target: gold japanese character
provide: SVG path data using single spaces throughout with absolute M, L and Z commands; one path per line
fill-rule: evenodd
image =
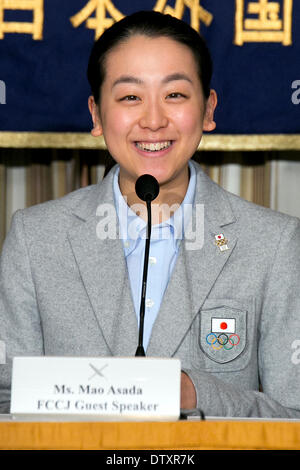
M 113 4 L 112 0 L 90 0 L 79 12 L 70 18 L 72 25 L 76 28 L 86 20 L 86 27 L 95 30 L 95 39 L 98 39 L 106 29 L 110 27 L 114 22 L 121 20 L 124 16 Z M 95 11 L 95 17 L 90 18 L 90 17 Z M 106 17 L 107 12 L 111 17 L 111 18 Z
M 43 36 L 44 7 L 44 0 L 0 0 L 0 39 L 4 38 L 5 33 L 23 33 L 32 34 L 33 40 L 41 40 Z M 33 14 L 33 22 L 4 22 L 4 10 L 32 10 Z
M 281 5 L 279 1 L 259 0 L 255 1 L 241 0 L 236 0 L 236 6 L 235 25 L 236 27 L 234 44 L 238 45 L 242 45 L 246 42 L 279 42 L 286 46 L 292 44 L 292 20 L 293 0 L 283 0 Z M 252 15 L 250 18 L 246 15 Z
M 157 0 L 156 4 L 153 9 L 154 10 L 165 14 L 169 14 L 179 19 L 183 18 L 185 6 L 190 9 L 191 26 L 197 31 L 200 32 L 200 20 L 208 27 L 211 23 L 214 16 L 200 5 L 200 0 L 176 0 L 175 7 L 173 8 L 167 5 L 168 0 Z

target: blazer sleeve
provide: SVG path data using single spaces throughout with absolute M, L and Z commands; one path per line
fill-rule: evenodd
M 17 211 L 12 218 L 11 228 L 4 243 L 0 260 L 0 338 L 2 349 L 5 353 L 0 362 L 0 413 L 9 413 L 10 407 L 10 397 L 11 377 L 12 357 L 17 356 L 26 356 L 43 355 L 43 342 L 39 314 L 34 285 L 31 272 L 27 246 L 25 237 L 22 211 Z
M 258 361 L 259 375 L 262 391 L 257 391 L 240 389 L 222 381 L 211 374 L 195 370 L 185 370 L 193 382 L 197 393 L 197 406 L 208 416 L 230 416 L 282 418 L 300 419 L 300 252 L 300 221 L 296 218 L 290 218 L 282 232 L 280 240 L 274 251 L 275 255 L 265 288 L 259 327 Z

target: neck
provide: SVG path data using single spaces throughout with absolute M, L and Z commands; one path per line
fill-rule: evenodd
M 160 191 L 158 197 L 151 203 L 152 215 L 152 226 L 168 220 L 179 207 L 183 200 L 186 194 L 189 182 L 189 168 L 187 166 L 180 179 L 170 181 L 160 184 Z M 126 198 L 128 206 L 141 218 L 146 221 L 147 219 L 147 210 L 146 203 L 138 198 L 135 191 L 135 181 L 130 181 L 123 176 L 121 169 L 120 168 L 119 181 L 119 185 L 121 193 Z

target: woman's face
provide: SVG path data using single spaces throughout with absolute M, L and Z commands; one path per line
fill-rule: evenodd
M 106 57 L 106 75 L 102 86 L 99 113 L 92 98 L 88 101 L 94 124 L 93 136 L 103 135 L 108 149 L 113 158 L 120 164 L 120 186 L 128 188 L 133 185 L 139 176 L 146 173 L 154 176 L 162 186 L 172 182 L 172 188 L 179 186 L 188 178 L 187 163 L 196 151 L 204 130 L 214 130 L 213 112 L 216 105 L 216 96 L 213 90 L 207 103 L 205 102 L 194 56 L 188 47 L 166 37 L 151 38 L 137 34 L 115 48 Z

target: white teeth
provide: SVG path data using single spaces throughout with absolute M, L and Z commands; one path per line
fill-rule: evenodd
M 150 143 L 136 142 L 136 146 L 140 149 L 142 150 L 153 151 L 158 151 L 167 148 L 171 145 L 171 141 L 162 141 L 164 142 Z

